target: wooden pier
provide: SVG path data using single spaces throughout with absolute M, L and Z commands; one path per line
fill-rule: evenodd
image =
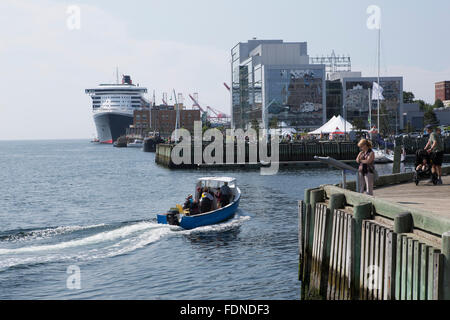
M 300 142 L 296 143 L 279 143 L 279 160 L 280 166 L 322 166 L 313 158 L 316 156 L 330 156 L 338 160 L 354 162 L 360 150 L 354 142 Z M 175 146 L 174 144 L 157 144 L 155 162 L 171 169 L 189 169 L 201 167 L 227 167 L 231 168 L 242 167 L 250 168 L 262 166 L 260 159 L 258 144 L 253 144 L 245 143 L 245 155 L 243 155 L 244 161 L 240 161 L 238 157 L 238 148 L 236 142 L 234 145 L 234 157 L 231 161 L 227 160 L 227 145 L 223 144 L 223 161 L 219 164 L 209 164 L 204 161 L 203 153 L 207 144 L 203 144 L 202 151 L 201 161 L 197 161 L 194 155 L 194 144 L 191 148 L 191 161 L 187 164 L 185 163 L 177 165 L 172 162 L 172 151 Z M 251 154 L 252 147 L 256 154 Z M 270 143 L 266 148 L 270 151 Z
M 299 201 L 299 278 L 302 282 L 302 299 L 357 300 L 450 300 L 450 177 L 443 177 L 444 185 L 434 186 L 424 181 L 417 187 L 412 181 L 412 173 L 384 176 L 378 181 L 374 197 L 361 194 L 332 185 L 306 190 L 304 201 Z M 443 168 L 444 174 L 450 174 L 450 167 Z

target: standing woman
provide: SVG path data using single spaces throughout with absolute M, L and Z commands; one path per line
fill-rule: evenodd
M 372 149 L 372 143 L 365 139 L 364 139 L 359 142 L 358 146 L 361 150 L 356 160 L 359 165 L 359 180 L 360 192 L 364 194 L 364 189 L 366 190 L 366 194 L 373 196 L 374 178 L 375 169 L 374 165 L 375 159 L 375 155 Z

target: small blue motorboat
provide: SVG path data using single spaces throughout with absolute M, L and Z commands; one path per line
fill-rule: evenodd
M 216 224 L 233 218 L 238 208 L 241 194 L 240 189 L 237 187 L 235 178 L 227 177 L 205 177 L 197 180 L 195 195 L 194 200 L 198 203 L 202 196 L 202 189 L 207 188 L 213 194 L 220 190 L 222 186 L 227 185 L 231 191 L 231 196 L 229 200 L 229 204 L 221 208 L 215 196 L 212 200 L 210 212 L 201 212 L 194 214 L 189 210 L 183 209 L 181 205 L 177 205 L 177 208 L 173 208 L 167 213 L 157 215 L 157 219 L 158 223 L 162 224 L 177 225 L 184 229 L 189 230 L 203 226 Z

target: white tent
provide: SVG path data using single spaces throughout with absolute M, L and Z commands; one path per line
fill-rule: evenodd
M 293 128 L 289 127 L 288 126 L 285 122 L 281 122 L 280 127 L 281 128 L 275 129 L 270 129 L 270 134 L 273 135 L 283 136 L 292 135 L 298 132 Z
M 314 131 L 309 133 L 310 135 L 329 134 L 338 131 L 349 133 L 353 131 L 353 127 L 350 123 L 340 116 L 336 117 L 335 115 L 333 118 L 320 128 Z

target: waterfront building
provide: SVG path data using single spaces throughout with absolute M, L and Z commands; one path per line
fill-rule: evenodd
M 369 128 L 369 105 L 371 108 L 371 125 L 377 125 L 378 111 L 378 105 L 377 100 L 371 100 L 369 104 L 369 95 L 373 88 L 373 83 L 378 81 L 378 77 L 362 77 L 362 72 L 337 72 L 339 73 L 330 74 L 327 83 L 327 119 L 331 119 L 333 116 L 342 115 L 345 119 L 351 123 L 359 122 L 364 127 Z M 383 95 L 385 99 L 380 101 L 380 125 L 387 128 L 393 133 L 404 128 L 405 124 L 402 114 L 403 98 L 403 77 L 380 77 L 380 85 L 383 89 Z
M 443 82 L 439 82 L 435 83 L 435 100 L 439 100 L 438 99 L 442 101 L 446 107 L 450 107 L 450 81 L 441 81 Z
M 232 127 L 245 129 L 259 125 L 267 129 L 285 126 L 300 129 L 320 127 L 326 120 L 325 65 L 315 64 L 310 64 L 306 42 L 292 42 L 286 43 L 281 40 L 258 40 L 254 39 L 244 43 L 239 43 L 231 50 L 232 92 Z
M 170 137 L 176 126 L 176 122 L 177 112 L 175 106 L 163 105 L 158 106 L 153 106 L 150 108 L 144 108 L 134 111 L 134 115 L 133 128 L 139 130 L 137 131 L 158 132 L 163 137 Z M 193 135 L 194 123 L 196 121 L 201 121 L 199 110 L 188 110 L 180 103 L 179 118 L 179 128 L 183 128 L 189 130 Z

